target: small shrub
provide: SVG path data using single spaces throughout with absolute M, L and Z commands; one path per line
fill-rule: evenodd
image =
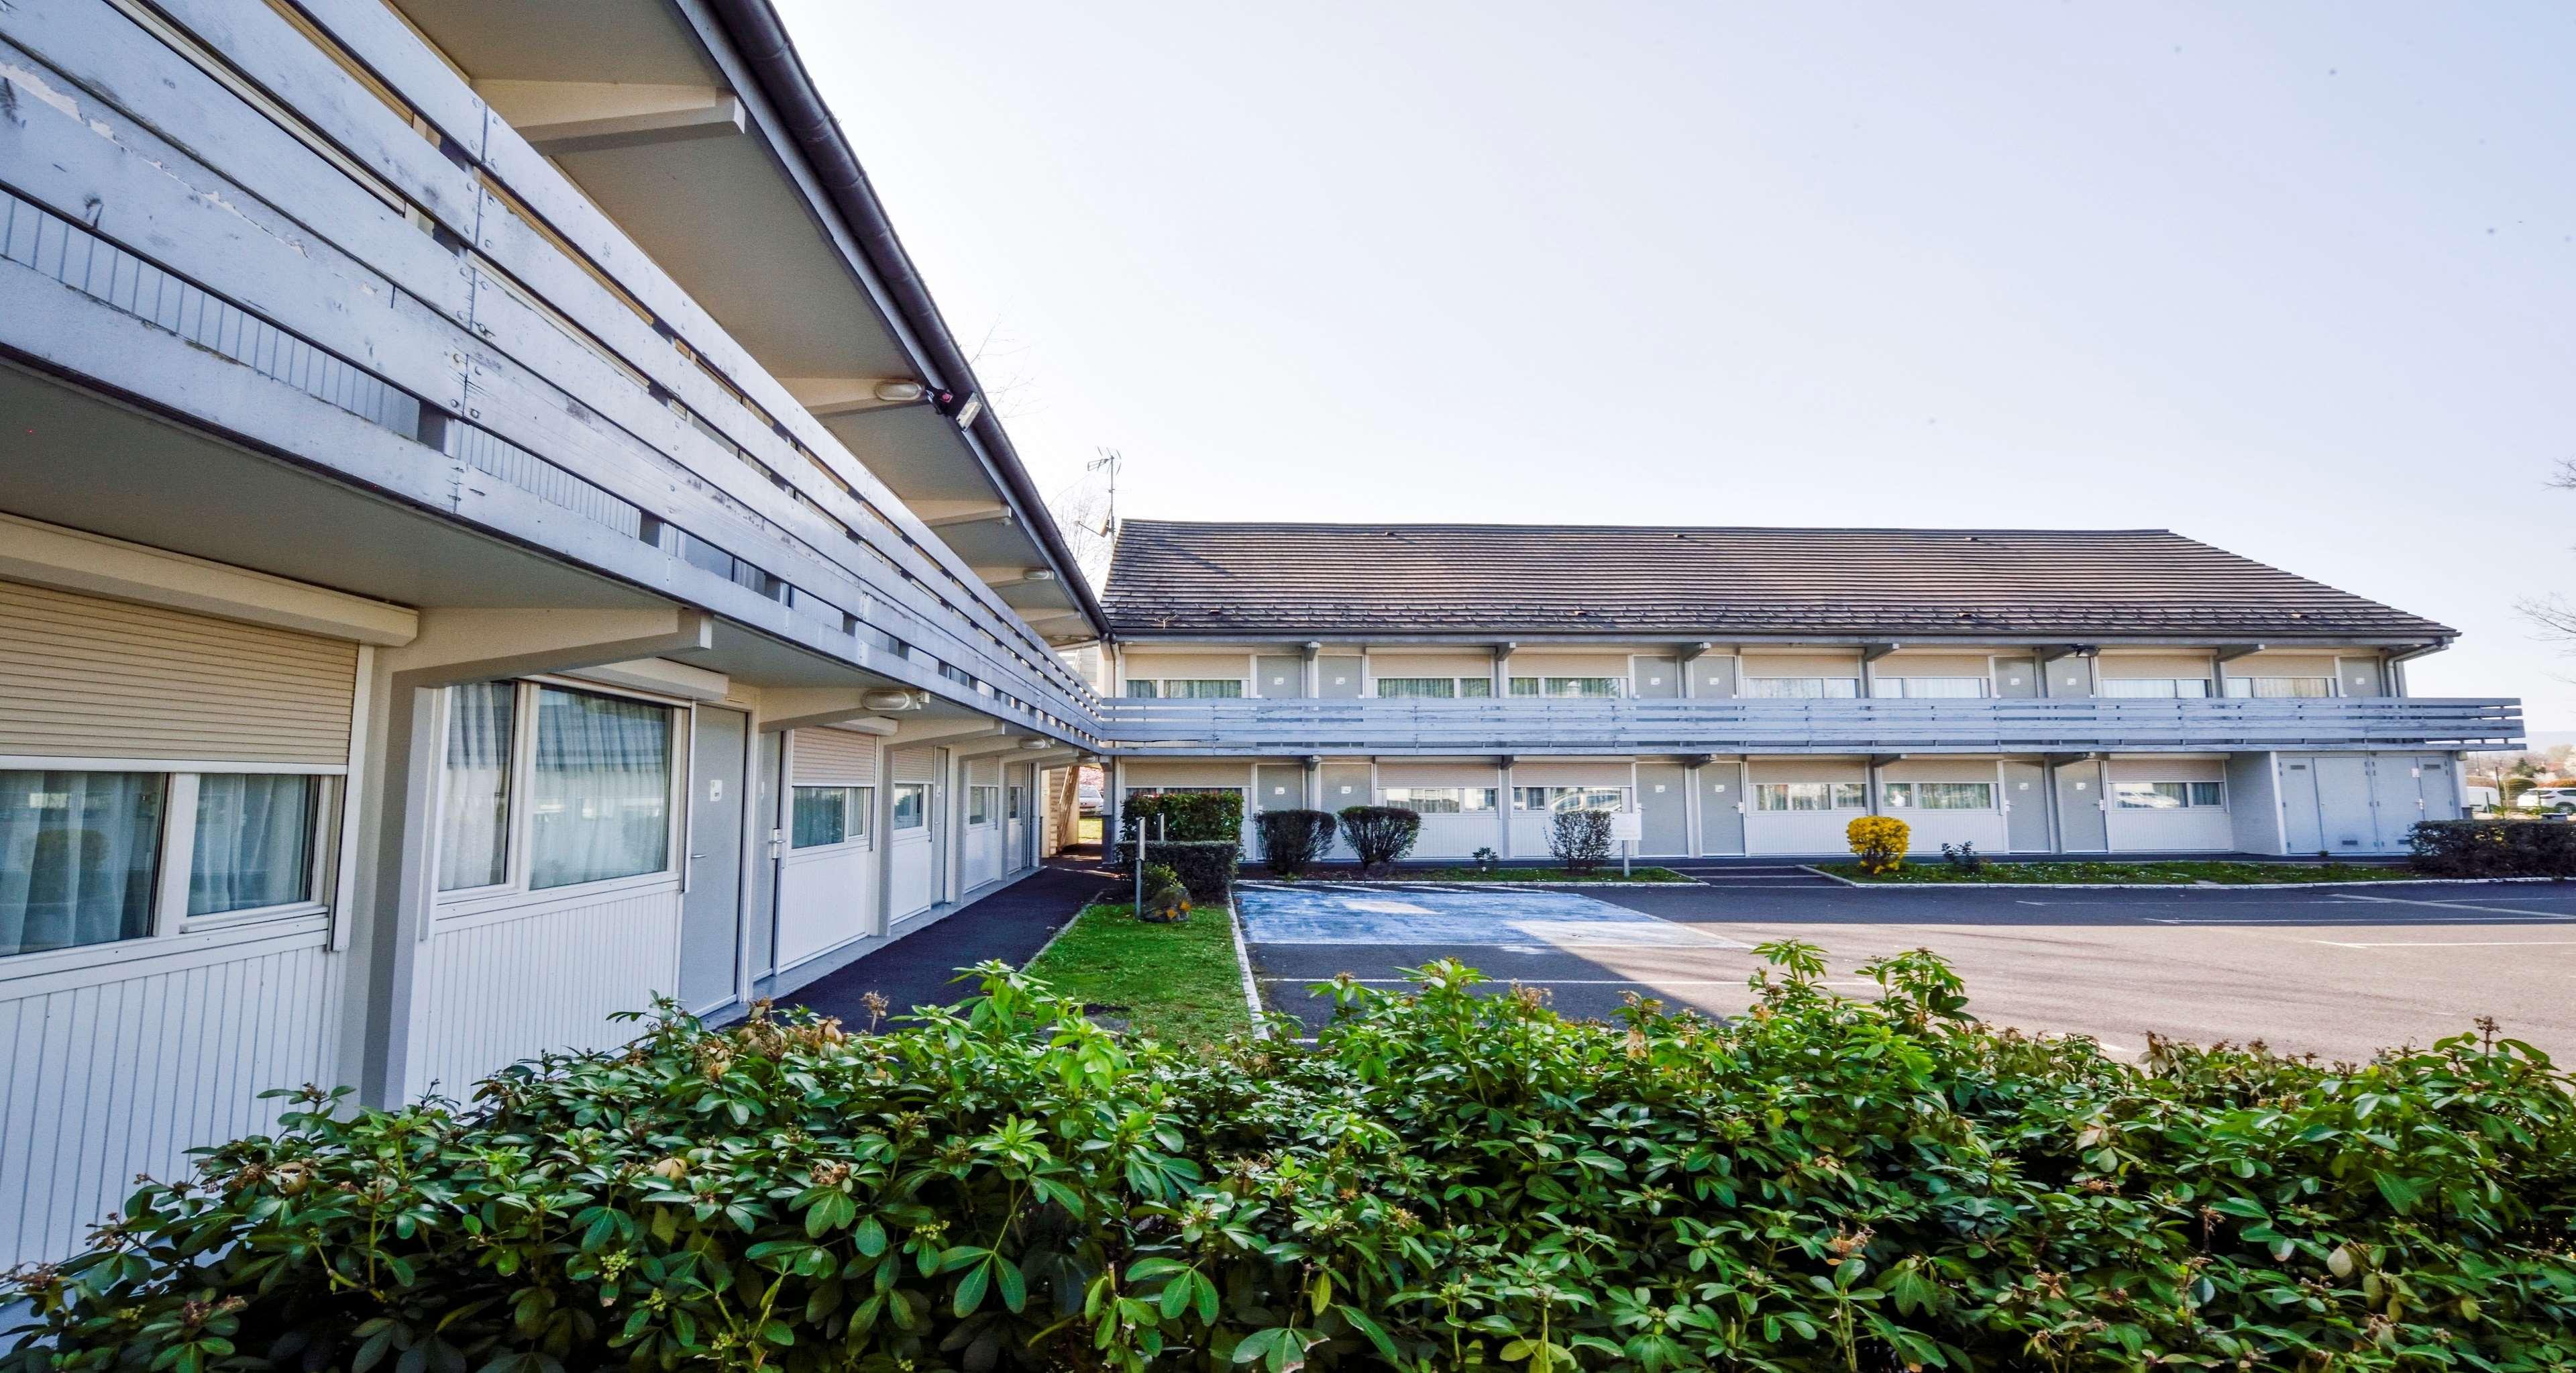
M 1586 809 L 1555 813 L 1551 818 L 1549 833 L 1550 853 L 1560 867 L 1570 873 L 1587 873 L 1607 862 L 1612 852 L 1612 822 L 1610 812 Z
M 1353 806 L 1338 812 L 1342 830 L 1357 855 L 1364 873 L 1384 869 L 1410 852 L 1419 836 L 1422 821 L 1419 813 L 1406 808 L 1383 806 Z
M 1977 852 L 1972 842 L 1964 842 L 1954 845 L 1945 842 L 1942 846 L 1942 854 L 1945 864 L 1954 871 L 1971 874 L 1984 872 L 1988 864 L 1988 857 Z
M 1122 838 L 1134 836 L 1141 823 L 1146 838 L 1151 842 L 1230 841 L 1240 843 L 1244 801 L 1239 790 L 1203 792 L 1130 793 L 1124 798 L 1120 820 Z
M 1264 864 L 1273 875 L 1292 878 L 1303 876 L 1329 852 L 1336 832 L 1336 818 L 1328 811 L 1300 809 L 1267 810 L 1258 815 L 1256 825 Z
M 1145 849 L 1149 868 L 1167 866 L 1178 873 L 1182 883 L 1192 897 L 1203 902 L 1222 902 L 1227 898 L 1240 867 L 1240 845 L 1232 841 L 1150 842 Z M 1117 867 L 1132 872 L 1133 845 L 1120 844 Z
M 1846 827 L 1848 847 L 1856 856 L 1860 867 L 1865 873 L 1876 875 L 1896 871 L 1901 865 L 1910 841 L 1910 830 L 1905 821 L 1894 817 L 1870 815 L 1855 818 Z
M 2410 832 L 2410 867 L 2429 876 L 2460 877 L 2541 876 L 2576 877 L 2576 825 L 2554 821 L 2490 818 L 2486 819 L 2418 822 Z
M 1170 865 L 1147 862 L 1142 871 L 1143 902 L 1136 912 L 1136 918 L 1149 923 L 1173 923 L 1187 919 L 1191 909 L 1188 892 L 1179 873 Z
M 1479 870 L 1489 871 L 1499 866 L 1500 858 L 1496 850 L 1489 846 L 1477 848 L 1470 857 Z

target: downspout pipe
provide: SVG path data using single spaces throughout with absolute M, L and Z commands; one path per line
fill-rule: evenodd
M 927 380 L 962 396 L 981 393 L 973 369 L 944 322 L 866 175 L 810 77 L 769 0 L 708 0 L 711 9 L 749 66 L 857 242 L 871 269 L 920 343 L 937 375 Z M 968 432 L 1020 511 L 1022 520 L 1062 571 L 1080 609 L 1105 636 L 1110 621 L 1008 437 L 988 397 Z

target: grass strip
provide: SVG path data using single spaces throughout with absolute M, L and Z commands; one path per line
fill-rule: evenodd
M 1893 873 L 1866 875 L 1854 862 L 1817 864 L 1822 871 L 1858 882 L 1891 885 L 1975 882 L 2018 884 L 2143 884 L 2186 885 L 2203 881 L 2231 886 L 2318 882 L 2362 882 L 2418 879 L 2423 876 L 2406 867 L 2341 863 L 2309 864 L 2228 862 L 2224 861 L 1990 863 L 1978 870 L 1955 868 L 1939 862 L 1909 862 Z
M 1050 984 L 1060 994 L 1097 1008 L 1097 1018 L 1125 1021 L 1133 1031 L 1172 1043 L 1211 1043 L 1251 1029 L 1226 906 L 1201 904 L 1183 923 L 1151 924 L 1135 920 L 1130 903 L 1088 906 L 1026 971 Z

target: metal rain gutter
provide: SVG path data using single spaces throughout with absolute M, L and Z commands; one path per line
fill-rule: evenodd
M 872 269 L 926 349 L 944 387 L 965 394 L 980 394 L 980 386 L 904 248 L 870 182 L 811 79 L 769 0 L 709 0 L 711 9 L 749 65 L 853 234 Z M 988 397 L 968 432 L 1020 510 L 1021 519 L 1056 563 L 1078 606 L 1103 636 L 1109 631 L 1108 618 L 1015 450 Z

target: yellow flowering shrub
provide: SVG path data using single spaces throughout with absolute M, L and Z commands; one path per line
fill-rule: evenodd
M 1891 816 L 1869 815 L 1853 819 L 1846 828 L 1847 841 L 1863 872 L 1874 875 L 1895 871 L 1899 868 L 1909 845 L 1910 831 L 1905 821 Z

